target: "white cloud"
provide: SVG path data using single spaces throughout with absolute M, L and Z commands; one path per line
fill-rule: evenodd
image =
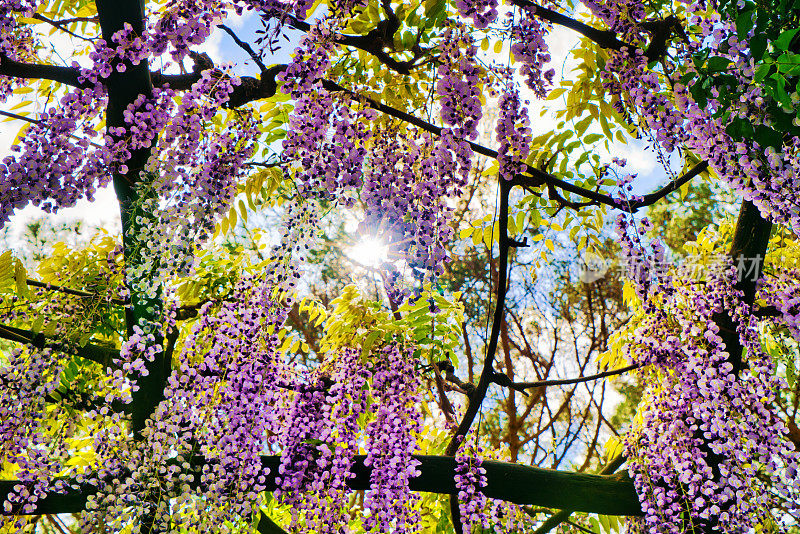
M 618 142 L 614 142 L 608 151 L 604 147 L 599 151 L 602 159 L 608 162 L 614 157 L 622 158 L 627 160 L 627 165 L 624 170 L 629 173 L 637 173 L 641 175 L 647 175 L 653 172 L 659 165 L 656 156 L 652 150 L 647 150 L 647 146 L 643 141 L 633 140 L 625 144 Z
M 112 234 L 117 234 L 121 232 L 121 226 L 118 203 L 112 186 L 110 185 L 97 191 L 94 201 L 81 200 L 73 207 L 60 209 L 57 213 L 52 214 L 30 204 L 24 208 L 15 212 L 7 224 L 12 235 L 20 235 L 26 224 L 35 220 L 45 218 L 54 223 L 59 223 L 80 220 L 84 221 L 88 226 L 95 226 L 104 228 Z

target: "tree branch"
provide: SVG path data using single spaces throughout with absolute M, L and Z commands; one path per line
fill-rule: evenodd
M 530 9 L 535 16 L 541 19 L 570 29 L 588 38 L 603 48 L 610 49 L 619 50 L 623 47 L 628 47 L 633 48 L 633 46 L 618 39 L 615 32 L 611 30 L 599 30 L 586 24 L 571 18 L 561 13 L 557 12 L 528 0 L 511 0 L 512 4 L 525 9 Z
M 38 13 L 35 13 L 32 18 L 45 22 L 62 31 L 74 37 L 91 42 L 95 40 L 78 34 L 77 34 L 66 28 L 67 25 L 79 22 L 97 22 L 97 17 L 77 17 L 69 19 L 57 20 L 52 20 L 45 17 Z
M 31 345 L 39 349 L 48 348 L 71 355 L 77 356 L 100 364 L 106 367 L 117 368 L 113 360 L 119 357 L 119 351 L 88 343 L 84 347 L 68 341 L 57 340 L 42 333 L 34 333 L 33 331 L 0 324 L 0 339 Z
M 768 306 L 761 307 L 753 311 L 754 315 L 759 318 L 776 317 L 780 317 L 784 314 L 775 306 L 770 305 Z
M 511 182 L 501 179 L 499 184 L 500 194 L 500 204 L 497 218 L 499 226 L 499 255 L 498 278 L 492 326 L 489 341 L 482 371 L 474 393 L 470 395 L 468 405 L 460 423 L 446 450 L 446 454 L 450 456 L 455 455 L 461 440 L 467 434 L 492 381 L 494 372 L 493 365 L 498 345 L 501 323 L 504 317 L 505 303 L 507 288 L 509 243 L 508 235 L 508 224 L 509 194 L 512 187 Z
M 223 24 L 218 24 L 217 27 L 223 30 L 233 39 L 235 43 L 247 53 L 258 67 L 262 73 L 266 72 L 268 70 L 262 61 L 260 57 L 249 44 L 240 39 L 231 28 Z
M 417 41 L 411 51 L 413 55 L 412 59 L 407 61 L 399 61 L 386 52 L 385 48 L 394 49 L 394 36 L 400 27 L 400 22 L 388 4 L 384 2 L 384 10 L 387 15 L 387 19 L 381 20 L 374 28 L 364 35 L 339 35 L 334 38 L 335 43 L 345 46 L 350 46 L 364 51 L 372 55 L 388 68 L 402 75 L 410 75 L 412 69 L 420 65 L 416 62 L 429 51 L 419 46 L 419 38 L 422 33 L 418 34 Z M 311 28 L 311 24 L 288 15 L 286 19 L 290 26 L 307 33 Z
M 75 68 L 52 65 L 36 64 L 24 63 L 11 59 L 4 55 L 0 54 L 0 75 L 5 76 L 24 79 L 47 79 L 75 87 L 86 88 L 90 86 L 88 83 L 78 81 L 79 70 Z
M 112 178 L 115 191 L 120 207 L 125 265 L 126 269 L 134 269 L 142 264 L 142 244 L 136 239 L 146 218 L 142 218 L 144 201 L 154 194 L 153 190 L 144 188 L 145 193 L 140 194 L 139 183 L 148 180 L 147 174 L 142 172 L 151 154 L 151 147 L 131 150 L 128 159 L 118 162 L 127 166 L 129 170 L 126 174 L 115 172 Z M 104 82 L 108 93 L 106 120 L 108 127 L 129 128 L 124 115 L 126 108 L 142 95 L 148 98 L 154 96 L 148 61 L 143 61 L 135 65 L 127 61 L 124 73 L 114 69 Z M 137 378 L 138 389 L 133 391 L 131 404 L 127 407 L 131 418 L 131 428 L 135 439 L 139 440 L 146 421 L 151 415 L 162 398 L 168 375 L 163 345 L 163 334 L 156 329 L 153 344 L 163 348 L 144 364 L 147 371 Z M 144 0 L 136 0 L 120 3 L 113 0 L 96 0 L 97 12 L 103 38 L 110 44 L 114 34 L 128 25 L 138 34 L 143 34 L 145 29 L 145 13 Z M 126 315 L 129 336 L 135 325 L 158 324 L 163 305 L 158 287 L 153 296 L 132 284 L 130 288 L 131 307 Z
M 653 192 L 643 196 L 641 201 L 633 203 L 634 209 L 637 210 L 642 207 L 650 206 L 671 193 L 675 191 L 695 177 L 708 170 L 708 161 L 701 161 L 686 173 L 682 176 L 671 182 L 667 185 Z
M 486 470 L 487 486 L 482 490 L 487 497 L 504 500 L 523 505 L 532 505 L 611 515 L 642 515 L 641 507 L 631 479 L 626 476 L 594 475 L 545 469 L 510 463 L 486 460 L 481 465 Z M 420 475 L 410 480 L 411 490 L 443 494 L 457 494 L 454 480 L 456 463 L 453 457 L 414 455 L 414 459 L 419 462 Z M 52 493 L 39 500 L 32 515 L 55 513 L 75 513 L 84 509 L 88 497 L 96 493 L 96 488 L 86 483 L 63 494 Z M 357 491 L 369 489 L 372 467 L 364 465 L 365 455 L 357 455 L 350 471 L 356 476 L 348 480 L 348 487 Z M 264 472 L 266 491 L 274 491 L 278 487 L 275 481 L 280 465 L 280 456 L 262 456 L 262 465 Z M 197 487 L 203 465 L 209 464 L 201 458 L 196 458 L 191 461 L 190 471 L 195 473 L 193 487 Z M 0 483 L 0 499 L 5 500 L 19 481 L 3 479 Z
M 532 388 L 574 384 L 587 382 L 610 376 L 618 375 L 642 367 L 638 364 L 633 364 L 628 366 L 587 376 L 570 379 L 561 379 L 527 382 L 512 382 L 508 376 L 502 373 L 495 372 L 492 378 L 492 382 L 505 387 L 518 391 L 524 392 L 524 390 Z
M 454 367 L 448 359 L 434 363 L 433 365 L 439 372 L 444 373 L 443 377 L 448 382 L 456 386 L 460 392 L 470 397 L 475 391 L 476 387 L 473 383 L 462 381 L 454 372 Z
M 61 292 L 62 293 L 85 298 L 94 298 L 102 300 L 103 296 L 99 294 L 69 288 L 52 284 L 45 283 L 30 279 L 26 279 L 26 283 L 30 286 L 42 288 L 51 291 Z M 125 306 L 129 304 L 129 300 L 124 300 L 113 298 L 108 301 L 114 304 Z
M 256 529 L 259 534 L 289 534 L 268 516 L 262 511 L 260 515 L 259 521 Z
M 549 532 L 554 528 L 563 522 L 569 519 L 574 510 L 570 510 L 562 509 L 546 520 L 533 534 L 545 534 Z M 626 460 L 622 454 L 619 454 L 598 472 L 599 475 L 610 475 L 616 471 Z
M 468 396 L 468 403 L 462 419 L 459 424 L 446 449 L 445 454 L 454 457 L 461 442 L 468 432 L 488 391 L 494 371 L 493 367 L 498 345 L 501 324 L 504 318 L 508 271 L 508 260 L 510 245 L 508 235 L 509 194 L 513 186 L 511 182 L 501 178 L 499 185 L 500 204 L 497 218 L 499 226 L 499 255 L 498 278 L 494 311 L 490 336 L 482 371 L 477 385 L 474 392 Z M 451 518 L 456 534 L 463 534 L 457 495 L 451 493 L 450 502 Z
M 613 30 L 600 30 L 555 11 L 539 5 L 529 0 L 511 0 L 511 3 L 519 7 L 530 9 L 533 15 L 541 19 L 570 29 L 580 34 L 606 49 L 621 50 L 624 46 L 633 51 L 637 46 L 620 40 Z M 650 42 L 643 54 L 651 61 L 659 61 L 666 53 L 668 43 L 673 34 L 686 38 L 680 19 L 671 15 L 663 19 L 655 20 L 648 20 L 638 23 L 638 27 L 648 32 L 651 36 Z

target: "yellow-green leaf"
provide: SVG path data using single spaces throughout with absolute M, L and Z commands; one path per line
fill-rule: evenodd
M 21 261 L 17 261 L 15 267 L 15 279 L 17 291 L 18 295 L 24 298 L 28 298 L 28 286 L 26 281 L 27 277 L 26 271 Z
M 547 100 L 553 100 L 559 97 L 564 94 L 567 90 L 567 88 L 563 87 L 559 87 L 550 92 L 550 93 L 547 98 Z

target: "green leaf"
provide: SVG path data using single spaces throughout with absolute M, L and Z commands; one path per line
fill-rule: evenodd
M 381 336 L 382 336 L 383 332 L 379 330 L 374 330 L 368 334 L 364 341 L 362 345 L 362 358 L 367 356 L 376 340 Z
M 25 269 L 21 261 L 17 261 L 15 267 L 15 280 L 17 291 L 17 293 L 20 297 L 27 298 L 29 293 L 28 289 L 27 280 L 27 274 Z
M 35 334 L 39 334 L 42 330 L 42 326 L 43 328 L 45 318 L 43 316 L 39 316 L 33 322 L 31 326 L 31 331 Z
M 70 361 L 70 362 L 64 369 L 64 374 L 67 379 L 68 383 L 72 382 L 78 373 L 79 369 L 74 361 Z
M 759 125 L 755 129 L 754 139 L 763 147 L 773 146 L 778 151 L 782 144 L 782 134 L 769 127 L 763 125 Z
M 772 96 L 783 106 L 790 109 L 792 106 L 790 98 L 786 90 L 786 78 L 782 75 L 778 73 L 774 73 L 769 78 L 775 81 L 774 95 Z
M 599 522 L 603 529 L 605 531 L 610 533 L 611 531 L 610 524 L 608 516 L 598 514 L 598 518 Z
M 795 76 L 800 74 L 800 55 L 789 52 L 785 52 L 775 61 L 778 71 L 788 76 Z
M 751 53 L 753 57 L 757 62 L 764 58 L 768 42 L 767 37 L 763 34 L 759 34 L 757 33 L 749 43 Z
M 603 131 L 605 135 L 609 140 L 613 141 L 613 135 L 605 115 L 600 115 L 600 124 Z
M 518 233 L 518 229 L 516 227 L 514 216 L 510 215 L 508 218 L 508 222 L 507 224 L 508 230 L 508 234 L 511 236 L 515 235 Z
M 755 132 L 752 124 L 747 120 L 738 117 L 730 121 L 726 128 L 726 132 L 735 140 L 740 140 L 744 138 L 753 138 L 754 132 Z
M 710 72 L 722 72 L 727 70 L 730 64 L 730 60 L 727 58 L 719 56 L 715 56 L 708 59 L 707 67 Z
M 482 231 L 479 230 L 481 229 L 475 228 L 472 234 L 472 241 L 474 246 L 475 246 L 479 245 L 482 239 Z
M 603 138 L 603 134 L 591 133 L 593 134 L 589 134 L 584 137 L 584 142 L 588 144 L 592 144 L 598 141 Z M 588 156 L 587 154 L 587 158 L 588 160 Z
M 586 130 L 593 119 L 591 116 L 587 116 L 586 118 L 582 120 L 575 124 L 575 133 L 579 136 L 583 135 Z M 564 140 L 568 139 L 572 135 L 569 135 L 564 138 Z M 571 134 L 573 132 L 570 130 L 566 131 Z
M 770 71 L 773 65 L 772 61 L 765 61 L 757 66 L 755 70 L 754 77 L 754 82 L 760 82 L 766 78 Z
M 564 94 L 568 89 L 564 87 L 560 87 L 551 91 L 549 95 L 547 96 L 547 100 L 553 100 Z
M 800 28 L 795 28 L 793 29 L 784 31 L 780 35 L 773 43 L 773 46 L 778 50 L 783 51 L 787 51 L 795 35 L 800 29 Z
M 708 78 L 704 78 L 702 82 L 693 84 L 690 90 L 695 101 L 700 108 L 705 108 L 707 104 L 708 100 L 708 89 L 710 84 Z
M 704 63 L 710 52 L 710 48 L 706 48 L 696 54 L 692 57 L 692 61 L 697 69 L 701 69 Z
M 737 37 L 741 40 L 745 38 L 753 27 L 754 27 L 755 23 L 754 19 L 755 9 L 747 9 L 740 12 L 736 19 L 736 23 Z
M 248 216 L 246 207 L 243 200 L 241 198 L 238 203 L 243 223 L 247 223 L 247 218 Z
M 85 332 L 85 333 L 81 335 L 79 339 L 78 344 L 80 347 L 84 347 L 88 343 L 91 338 L 93 334 L 92 332 Z
M 535 229 L 539 227 L 541 223 L 542 218 L 540 213 L 538 209 L 533 209 L 530 213 L 531 226 Z
M 486 246 L 491 248 L 493 239 L 493 228 L 492 226 L 488 226 L 484 228 L 483 233 L 483 241 L 486 245 Z
M 445 0 L 425 0 L 424 7 L 425 16 L 428 20 L 426 21 L 426 25 L 434 23 L 434 19 L 444 11 L 446 4 Z
M 681 84 L 686 85 L 695 77 L 697 76 L 697 72 L 693 71 L 691 71 L 681 76 L 679 80 Z

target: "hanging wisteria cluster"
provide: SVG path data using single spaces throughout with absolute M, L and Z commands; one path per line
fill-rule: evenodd
M 707 160 L 713 168 L 748 200 L 752 201 L 764 215 L 775 222 L 791 226 L 796 234 L 800 234 L 800 189 L 797 182 L 800 171 L 800 138 L 791 134 L 781 141 L 780 148 L 752 139 L 739 139 L 732 133 L 746 123 L 757 130 L 770 127 L 773 120 L 766 111 L 765 101 L 768 97 L 762 85 L 755 82 L 754 61 L 748 42 L 754 35 L 754 28 L 743 39 L 738 36 L 735 20 L 723 20 L 718 13 L 708 14 L 700 4 L 687 2 L 687 25 L 700 28 L 702 41 L 682 39 L 677 48 L 678 57 L 674 60 L 667 58 L 671 65 L 681 64 L 681 69 L 674 71 L 669 94 L 663 91 L 663 75 L 647 67 L 649 62 L 662 59 L 646 55 L 659 52 L 632 45 L 612 54 L 601 74 L 605 88 L 615 97 L 614 106 L 621 114 L 634 113 L 643 120 L 643 127 L 652 132 L 656 142 L 669 153 L 679 146 L 685 146 Z M 642 42 L 649 33 L 637 22 L 642 21 L 640 9 L 615 1 L 602 4 L 592 3 L 590 7 L 601 16 L 617 17 L 607 22 L 613 27 L 626 28 L 625 35 L 634 42 Z M 727 88 L 723 90 L 713 86 L 703 101 L 697 101 L 689 85 L 694 78 L 701 79 L 702 72 L 693 59 L 703 45 L 705 55 L 712 56 L 725 67 Z M 724 97 L 731 94 L 739 95 L 737 103 L 727 104 Z
M 629 274 L 645 312 L 626 349 L 631 361 L 647 368 L 646 373 L 655 375 L 657 386 L 650 388 L 638 425 L 625 435 L 625 452 L 638 491 L 642 499 L 645 517 L 637 522 L 643 531 L 676 533 L 711 527 L 723 532 L 754 528 L 768 518 L 777 496 L 765 490 L 764 484 L 771 480 L 785 492 L 780 497 L 793 501 L 800 485 L 796 475 L 798 455 L 784 437 L 788 430 L 775 410 L 776 394 L 785 384 L 774 372 L 774 363 L 759 344 L 757 320 L 735 285 L 743 273 L 732 262 L 702 279 L 676 279 L 661 266 L 665 265 L 663 244 L 646 245 L 646 235 L 651 228 L 646 218 L 639 220 L 631 216 L 619 216 L 617 226 L 624 252 L 632 268 Z M 723 313 L 729 314 L 748 359 L 745 368 L 737 374 L 719 330 L 718 317 Z M 621 202 L 633 202 L 629 175 L 620 180 Z
M 795 340 L 800 341 L 800 272 L 796 269 L 780 269 L 779 271 L 763 278 L 760 287 L 760 296 L 770 305 L 774 306 L 780 313 L 779 319 L 785 323 Z
M 555 72 L 553 68 L 544 70 L 545 65 L 552 59 L 545 39 L 548 30 L 542 21 L 535 16 L 535 8 L 531 7 L 520 11 L 520 20 L 513 25 L 511 50 L 517 60 L 522 63 L 520 70 L 521 75 L 525 76 L 527 85 L 537 97 L 542 98 L 546 97 L 547 87 L 552 85 Z
M 524 161 L 530 152 L 531 134 L 530 123 L 527 111 L 527 107 L 522 105 L 518 91 L 510 88 L 501 97 L 498 105 L 500 114 L 496 128 L 496 138 L 499 144 L 498 157 L 499 174 L 502 179 L 511 180 L 524 170 Z
M 744 274 L 732 266 L 703 280 L 677 281 L 663 271 L 665 249 L 657 244 L 647 253 L 642 243 L 649 227 L 643 222 L 625 216 L 619 220 L 623 246 L 637 268 L 631 274 L 646 314 L 630 348 L 632 362 L 656 367 L 660 384 L 651 392 L 639 428 L 627 435 L 626 450 L 646 514 L 641 526 L 649 532 L 680 532 L 698 527 L 732 531 L 746 530 L 767 521 L 775 500 L 761 485 L 771 479 L 789 503 L 797 499 L 796 454 L 782 437 L 787 431 L 775 410 L 776 392 L 785 387 L 758 341 L 756 318 L 735 286 Z M 731 108 L 716 86 L 699 102 L 690 80 L 703 74 L 693 55 L 699 52 L 700 42 L 684 38 L 676 47 L 682 69 L 672 81 L 672 98 L 661 90 L 664 76 L 647 66 L 662 50 L 632 46 L 612 53 L 602 75 L 605 88 L 616 97 L 613 105 L 620 114 L 638 116 L 650 137 L 668 153 L 683 145 L 707 159 L 716 172 L 756 205 L 765 217 L 790 226 L 797 235 L 800 231 L 796 178 L 799 142 L 796 136 L 785 136 L 779 150 L 750 139 L 735 139 L 735 130 L 744 120 L 757 129 L 768 127 L 771 119 L 765 111 L 763 86 L 754 82 L 754 62 L 748 41 L 737 34 L 736 24 L 705 12 L 699 4 L 691 4 L 686 25 L 701 28 L 704 49 L 726 68 L 729 94 L 739 95 Z M 640 24 L 644 16 L 637 7 L 618 2 L 592 3 L 589 8 L 632 43 L 643 42 L 648 33 Z M 778 308 L 785 322 L 795 336 L 797 277 L 785 272 L 778 278 L 768 277 L 762 294 Z M 737 376 L 716 322 L 722 313 L 731 316 L 748 361 Z M 619 201 L 625 203 L 638 200 L 627 193 Z
M 636 333 L 635 341 L 630 348 L 632 361 L 658 369 L 659 387 L 652 393 L 642 417 L 642 426 L 626 435 L 626 451 L 637 488 L 646 503 L 644 524 L 648 532 L 682 532 L 692 526 L 713 524 L 723 532 L 754 528 L 768 517 L 776 498 L 763 488 L 764 480 L 782 480 L 788 483 L 786 497 L 790 502 L 796 498 L 796 478 L 797 454 L 783 436 L 788 431 L 774 409 L 776 391 L 785 385 L 774 374 L 774 363 L 759 349 L 753 317 L 741 303 L 741 295 L 732 289 L 737 269 L 731 268 L 718 278 L 706 280 L 702 286 L 677 287 L 662 311 L 649 314 Z M 748 350 L 748 367 L 737 376 L 712 318 L 723 310 L 734 310 L 741 341 Z
M 483 452 L 482 448 L 474 443 L 467 443 L 462 446 L 456 457 L 457 463 L 455 481 L 462 526 L 467 532 L 471 532 L 473 525 L 482 528 L 490 528 L 489 518 L 485 511 L 487 498 L 482 494 L 482 488 L 486 486 L 485 468 L 481 468 Z M 473 438 L 477 441 L 476 434 Z

